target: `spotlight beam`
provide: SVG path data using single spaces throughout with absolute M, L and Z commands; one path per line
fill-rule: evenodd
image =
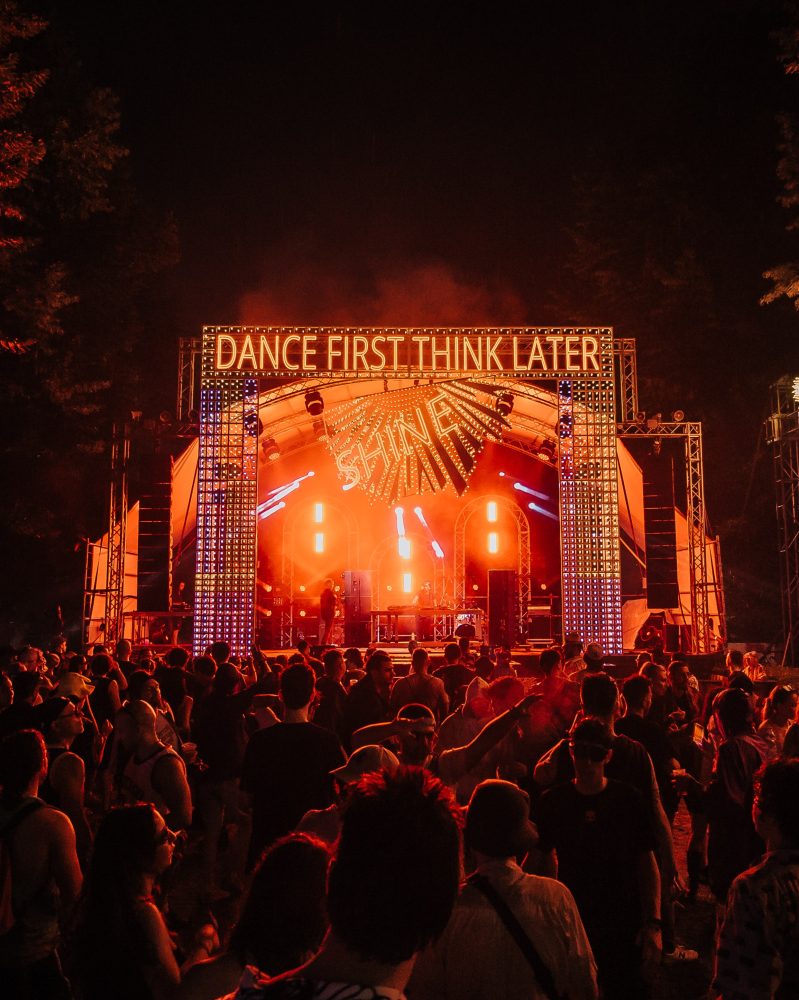
M 528 509 L 529 509 L 550 519 L 557 522 L 559 519 L 558 515 L 546 510 L 533 502 L 528 503 Z
M 542 493 L 527 486 L 519 482 L 514 482 L 514 489 L 543 500 L 550 500 L 549 495 Z

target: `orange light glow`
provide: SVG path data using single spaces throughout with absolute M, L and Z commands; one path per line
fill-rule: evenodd
M 487 512 L 487 521 L 491 523 L 496 523 L 498 518 L 497 501 L 488 501 L 486 510 Z
M 412 592 L 412 573 L 404 573 L 402 577 L 403 583 L 403 592 L 407 594 Z
M 314 551 L 317 553 L 324 553 L 324 533 L 320 532 L 316 532 L 314 538 Z
M 314 522 L 320 525 L 323 521 L 324 515 L 324 508 L 322 503 L 314 503 Z
M 499 537 L 497 532 L 489 532 L 488 537 L 488 552 L 492 554 L 498 553 L 499 549 Z

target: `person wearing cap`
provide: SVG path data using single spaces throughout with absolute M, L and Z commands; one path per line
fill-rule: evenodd
M 600 673 L 604 671 L 604 652 L 600 644 L 595 642 L 590 642 L 586 647 L 582 657 L 582 665 L 568 675 L 569 680 L 579 685 L 582 681 L 583 677 L 587 675 L 596 674 Z
M 604 997 L 631 1000 L 648 996 L 645 979 L 661 957 L 660 880 L 649 813 L 638 791 L 626 783 L 607 778 L 604 769 L 613 756 L 614 738 L 608 727 L 598 719 L 586 719 L 573 729 L 568 744 L 574 770 L 573 779 L 543 793 L 535 815 L 540 836 L 539 849 L 548 859 L 548 870 L 568 886 L 575 899 L 594 953 Z
M 37 708 L 37 727 L 44 734 L 48 760 L 48 772 L 40 787 L 39 795 L 48 804 L 62 811 L 69 817 L 75 831 L 78 857 L 84 864 L 91 848 L 92 837 L 85 811 L 85 765 L 83 759 L 70 749 L 74 740 L 84 731 L 83 717 L 79 706 L 67 697 L 53 696 Z
M 396 738 L 399 745 L 398 757 L 403 765 L 426 767 L 431 763 L 436 731 L 436 721 L 432 711 L 426 705 L 411 703 L 401 707 L 393 721 L 364 727 L 353 734 L 352 741 L 355 748 L 370 744 L 377 744 Z
M 361 744 L 383 742 L 397 736 L 400 743 L 400 759 L 406 764 L 425 767 L 451 787 L 455 787 L 460 780 L 480 765 L 505 737 L 509 736 L 526 717 L 530 707 L 541 697 L 537 693 L 523 697 L 505 711 L 485 723 L 477 734 L 467 743 L 433 754 L 435 739 L 435 720 L 429 709 L 421 705 L 407 705 L 392 722 L 366 727 L 353 736 Z M 492 767 L 496 772 L 496 761 L 492 761 Z
M 364 775 L 385 770 L 392 775 L 400 765 L 398 758 L 388 748 L 377 745 L 365 745 L 352 752 L 346 764 L 334 769 L 330 773 L 335 785 L 335 801 L 325 809 L 312 809 L 305 813 L 296 828 L 297 832 L 313 835 L 332 845 L 338 838 L 341 827 L 341 810 L 346 797 L 348 787 Z
M 596 965 L 573 895 L 565 885 L 553 879 L 524 873 L 518 862 L 538 843 L 538 834 L 530 818 L 529 797 L 513 783 L 490 779 L 477 785 L 467 808 L 464 840 L 477 868 L 463 887 L 442 937 L 418 957 L 408 990 L 414 1000 L 480 1000 L 492 996 L 516 1000 L 543 1000 L 550 995 L 491 900 L 494 893 L 507 905 L 551 977 L 557 996 L 567 996 L 572 1000 L 594 1000 L 597 996 Z

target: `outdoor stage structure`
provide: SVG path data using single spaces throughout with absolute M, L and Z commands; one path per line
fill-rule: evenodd
M 368 631 L 335 636 L 348 644 L 403 633 L 423 614 L 431 618 L 433 638 L 445 638 L 459 622 L 490 624 L 502 606 L 507 640 L 561 641 L 569 632 L 599 643 L 609 655 L 632 649 L 655 629 L 673 628 L 670 648 L 709 654 L 724 635 L 724 611 L 718 543 L 706 534 L 701 427 L 676 410 L 671 420 L 639 411 L 634 340 L 614 338 L 611 328 L 493 327 L 478 328 L 262 327 L 208 326 L 200 339 L 181 340 L 177 423 L 179 443 L 170 453 L 168 539 L 159 607 L 142 604 L 141 551 L 152 515 L 130 500 L 131 427 L 115 434 L 109 528 L 88 554 L 84 629 L 87 642 L 124 634 L 141 639 L 158 616 L 174 640 L 183 618 L 193 617 L 192 643 L 196 654 L 222 636 L 241 654 L 256 641 L 275 648 L 315 634 L 314 613 L 323 579 L 339 580 L 346 612 L 369 624 Z M 422 612 L 411 600 L 422 591 Z

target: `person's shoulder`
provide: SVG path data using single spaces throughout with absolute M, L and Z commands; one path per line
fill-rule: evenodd
M 35 809 L 22 821 L 25 825 L 26 835 L 35 836 L 39 833 L 54 839 L 60 839 L 64 837 L 74 837 L 74 829 L 71 821 L 67 815 L 59 809 L 44 803 Z

